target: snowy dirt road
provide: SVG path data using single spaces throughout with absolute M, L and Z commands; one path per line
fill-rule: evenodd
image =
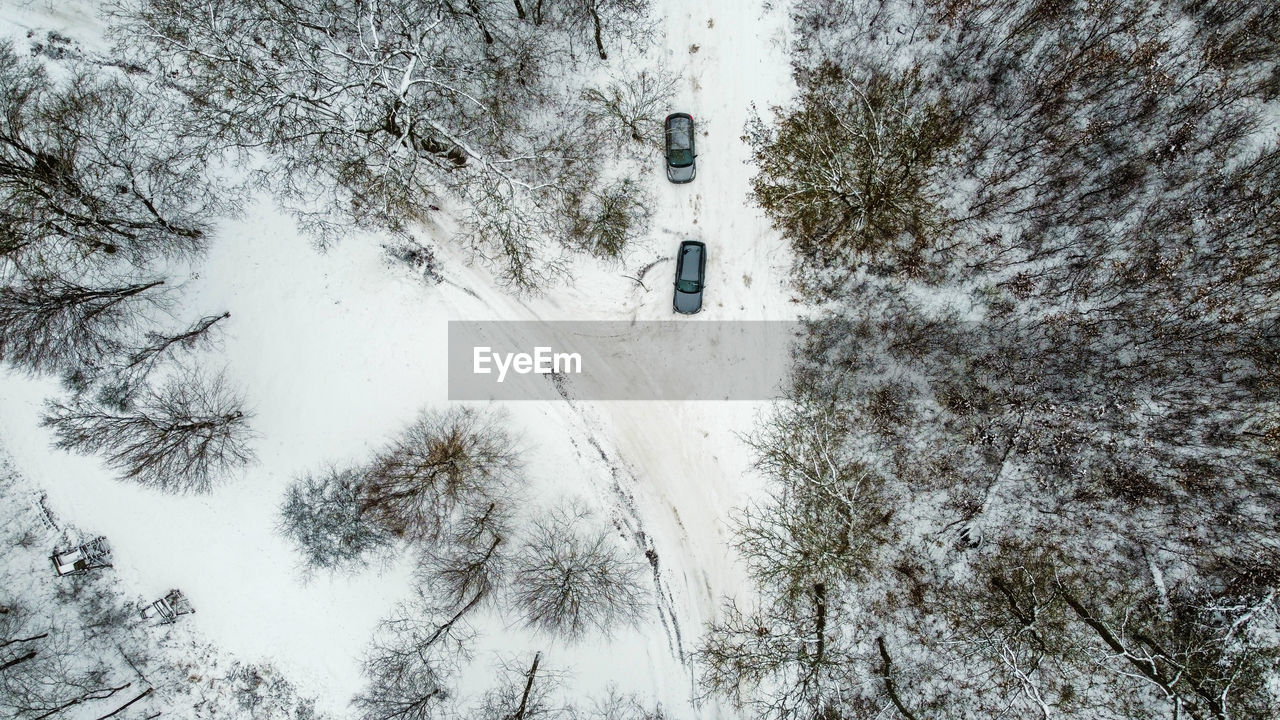
M 704 313 L 689 320 L 782 320 L 795 318 L 795 307 L 785 285 L 790 259 L 787 248 L 759 211 L 749 205 L 748 147 L 740 139 L 753 104 L 764 110 L 787 99 L 790 86 L 785 14 L 734 0 L 675 2 L 663 1 L 665 49 L 669 69 L 681 78 L 672 110 L 692 113 L 697 124 L 698 178 L 688 185 L 674 185 L 659 179 L 652 254 L 671 259 L 681 239 L 699 239 L 709 244 L 708 287 Z M 730 516 L 757 489 L 739 433 L 748 431 L 765 403 L 700 403 L 612 402 L 555 406 L 565 428 L 577 428 L 607 460 L 616 483 L 615 507 L 656 563 L 656 578 L 667 648 L 648 646 L 654 668 L 666 667 L 663 695 L 678 703 L 680 690 L 692 690 L 691 652 L 704 624 L 715 617 L 722 600 L 744 588 L 744 569 L 731 549 Z M 577 282 L 553 302 L 533 301 L 525 308 L 530 319 L 553 320 L 632 318 L 642 320 L 672 319 L 670 278 L 675 260 L 669 259 L 652 268 L 642 290 L 623 277 L 588 283 Z M 707 717 L 725 716 L 727 710 L 710 701 L 701 708 Z M 500 295 L 486 299 L 492 311 L 511 302 Z M 496 315 L 509 320 L 523 316 L 507 306 Z M 600 294 L 618 300 L 600 302 Z
M 664 14 L 666 66 L 681 79 L 671 111 L 691 112 L 697 124 L 698 177 L 684 186 L 667 183 L 656 166 L 658 205 L 655 209 L 651 255 L 665 259 L 648 272 L 643 289 L 621 275 L 574 282 L 571 288 L 556 291 L 554 300 L 535 300 L 517 307 L 501 293 L 483 297 L 486 308 L 495 318 L 548 320 L 613 319 L 672 320 L 670 283 L 676 246 L 683 239 L 700 239 L 708 244 L 707 294 L 703 313 L 688 320 L 792 320 L 797 314 L 785 283 L 790 263 L 789 249 L 749 200 L 749 149 L 740 137 L 754 105 L 763 111 L 789 98 L 790 84 L 785 12 L 736 1 L 680 2 L 665 0 L 658 11 Z M 676 663 L 668 672 L 692 683 L 689 655 L 704 624 L 715 617 L 725 596 L 739 595 L 746 576 L 731 547 L 731 514 L 758 488 L 740 434 L 749 431 L 765 403 L 598 402 L 554 406 L 564 428 L 576 428 L 606 460 L 619 483 L 615 506 L 632 531 L 643 533 L 642 545 L 657 559 L 659 591 L 669 657 L 661 659 L 662 647 L 649 647 L 655 667 Z M 724 710 L 710 702 L 702 708 L 711 716 L 723 715 Z M 633 264 L 643 268 L 647 258 L 641 255 Z
M 328 708 L 340 711 L 359 686 L 358 660 L 375 624 L 407 590 L 409 570 L 403 563 L 357 575 L 300 579 L 293 550 L 275 533 L 276 509 L 289 478 L 327 464 L 360 461 L 424 407 L 446 404 L 444 345 L 448 319 L 544 320 L 669 319 L 674 250 L 681 239 L 701 239 L 709 245 L 708 286 L 704 314 L 683 321 L 792 319 L 796 310 L 785 284 L 790 259 L 787 248 L 747 197 L 750 169 L 741 135 L 753 104 L 763 110 L 786 99 L 790 90 L 785 9 L 764 10 L 757 2 L 656 0 L 667 68 L 680 79 L 672 111 L 690 111 L 698 125 L 698 177 L 691 185 L 668 185 L 655 157 L 653 184 L 657 200 L 650 239 L 619 269 L 577 262 L 574 283 L 543 297 L 523 301 L 504 292 L 460 250 L 442 249 L 448 283 L 429 288 L 384 261 L 375 238 L 354 238 L 320 255 L 276 211 L 258 206 L 243 221 L 229 222 L 173 313 L 230 310 L 234 319 L 216 356 L 252 400 L 260 463 L 208 497 L 167 497 L 119 483 L 95 460 L 51 451 L 47 431 L 39 427 L 42 400 L 57 393 L 56 383 L 8 375 L 0 376 L 0 437 L 23 471 L 43 486 L 66 520 L 111 538 L 122 578 L 130 591 L 149 596 L 180 586 L 200 612 L 192 620 L 211 641 L 249 660 L 272 659 Z M 692 709 L 692 651 L 703 624 L 714 617 L 724 596 L 740 595 L 745 575 L 730 546 L 730 513 L 758 489 L 740 433 L 749 431 L 764 403 L 561 402 L 511 404 L 508 408 L 527 452 L 531 491 L 548 503 L 565 494 L 592 497 L 649 558 L 657 590 L 654 618 L 641 630 L 583 646 L 553 646 L 547 661 L 571 672 L 570 686 L 588 693 L 609 684 L 661 698 L 673 717 L 729 717 L 732 711 L 711 701 Z M 63 10 L 43 20 L 77 38 L 92 33 L 93 24 Z M 495 617 L 488 638 L 493 652 L 509 651 L 509 618 Z M 23 7 L 21 21 L 34 26 L 41 21 L 39 4 Z M 0 18 L 25 31 L 8 1 Z M 642 285 L 627 277 L 655 262 Z
M 785 283 L 790 262 L 789 249 L 747 197 L 751 172 L 741 135 L 753 105 L 764 108 L 787 100 L 790 85 L 784 13 L 730 0 L 701 3 L 664 2 L 664 50 L 669 70 L 681 78 L 671 110 L 690 112 L 697 122 L 698 178 L 686 186 L 666 183 L 660 166 L 654 167 L 656 197 L 651 246 L 618 272 L 582 276 L 550 297 L 521 302 L 492 289 L 476 290 L 480 297 L 458 297 L 451 316 L 554 321 L 589 319 L 669 320 L 675 249 L 682 239 L 700 239 L 708 244 L 707 296 L 703 314 L 680 321 L 793 319 L 796 313 Z M 694 678 L 690 655 L 704 624 L 715 617 L 725 596 L 739 595 L 746 576 L 731 547 L 731 513 L 758 489 L 740 434 L 749 431 L 765 403 L 576 402 L 540 409 L 556 418 L 550 423 L 591 448 L 585 454 L 599 454 L 609 471 L 599 499 L 614 506 L 614 515 L 655 563 L 663 634 L 644 648 L 668 705 L 687 702 Z M 725 716 L 728 711 L 709 701 L 700 708 L 707 717 Z M 658 259 L 639 285 L 627 278 Z M 458 280 L 473 289 L 486 286 L 478 276 Z M 636 381 L 662 383 L 661 376 Z

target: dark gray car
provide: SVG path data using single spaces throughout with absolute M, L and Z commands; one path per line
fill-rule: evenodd
M 702 310 L 702 298 L 705 281 L 706 248 L 704 243 L 699 241 L 683 241 L 680 246 L 677 257 L 673 308 L 676 313 L 693 314 Z
M 686 113 L 674 113 L 666 117 L 665 124 L 665 136 L 667 176 L 672 183 L 686 183 L 692 181 L 696 174 L 695 160 L 694 125 L 692 117 Z

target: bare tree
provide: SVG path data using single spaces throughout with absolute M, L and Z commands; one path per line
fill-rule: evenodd
M 497 683 L 483 695 L 474 715 L 487 720 L 533 720 L 565 716 L 569 710 L 554 702 L 552 695 L 559 685 L 559 678 L 543 665 L 543 653 L 538 651 L 522 664 L 513 659 L 502 662 L 496 670 Z
M 237 662 L 222 682 L 230 688 L 229 694 L 233 697 L 237 708 L 253 718 L 294 718 L 298 720 L 321 720 L 328 716 L 317 713 L 314 699 L 300 696 L 297 687 L 272 664 L 247 664 Z
M 520 465 L 513 438 L 502 426 L 500 417 L 471 408 L 454 407 L 446 411 L 424 413 L 371 462 L 360 489 L 361 513 L 397 536 L 416 542 L 434 542 L 450 531 L 456 519 L 487 517 L 494 522 L 505 516 L 506 510 L 489 511 L 490 505 L 504 506 L 520 473 Z
M 746 508 L 738 518 L 736 543 L 756 577 L 773 590 L 805 602 L 814 587 L 863 579 L 875 568 L 875 549 L 888 541 L 893 533 L 887 526 L 891 512 L 880 489 L 884 480 L 858 458 L 858 449 L 851 445 L 840 409 L 826 397 L 812 397 L 795 392 L 788 397 L 791 411 L 768 417 L 748 442 L 756 453 L 756 468 L 774 481 L 762 499 Z
M 221 473 L 240 468 L 255 458 L 248 444 L 252 436 L 242 402 L 221 374 L 208 377 L 186 370 L 167 379 L 158 389 L 152 389 L 129 410 L 106 409 L 93 400 L 77 397 L 65 403 L 50 401 L 43 424 L 53 429 L 58 447 L 83 453 L 103 453 L 107 462 L 127 479 L 168 492 L 207 492 Z
M 514 509 L 509 500 L 500 502 L 496 500 L 485 506 L 470 506 L 451 522 L 449 534 L 439 542 L 425 546 L 419 568 L 420 576 L 448 606 L 460 607 L 473 598 L 488 599 L 505 584 L 510 569 L 511 529 L 514 522 Z
M 295 543 L 302 552 L 307 567 L 329 569 L 366 564 L 370 553 L 388 545 L 392 538 L 386 530 L 374 523 L 361 511 L 360 490 L 363 475 L 361 469 L 339 469 L 331 467 L 316 474 L 309 474 L 293 482 L 287 490 L 280 511 L 280 532 Z
M 570 640 L 579 639 L 592 632 L 608 633 L 617 626 L 636 623 L 642 614 L 647 596 L 642 583 L 643 567 L 624 551 L 610 532 L 597 524 L 590 513 L 576 504 L 570 504 L 534 521 L 531 531 L 515 556 L 511 598 L 524 622 L 531 627 L 559 634 Z
M 521 474 L 518 453 L 499 416 L 469 408 L 455 408 L 440 412 L 425 412 L 367 466 L 325 472 L 298 480 L 288 490 L 281 512 L 280 531 L 300 545 L 309 567 L 331 568 L 362 561 L 371 550 L 405 539 L 419 553 L 419 580 L 444 608 L 472 607 L 486 600 L 504 583 L 509 566 L 511 529 L 520 492 L 516 484 Z
M 560 254 L 546 249 L 536 228 L 545 230 L 557 207 L 555 200 L 544 193 L 530 193 L 530 189 L 504 180 L 489 182 L 484 179 L 476 179 L 458 188 L 467 202 L 466 226 L 460 237 L 472 251 L 487 262 L 517 292 L 531 294 L 564 276 L 566 261 Z
M 212 345 L 216 326 L 231 316 L 226 312 L 220 315 L 203 317 L 185 329 L 173 334 L 150 330 L 145 333 L 140 344 L 129 348 L 123 356 L 114 360 L 107 372 L 107 382 L 110 387 L 104 391 L 121 406 L 126 406 L 131 399 L 155 370 L 165 362 L 174 360 Z
M 859 676 L 869 670 L 846 641 L 851 629 L 863 630 L 859 624 L 850 629 L 850 617 L 837 612 L 841 596 L 815 588 L 802 598 L 765 597 L 760 607 L 745 611 L 732 602 L 726 603 L 717 621 L 710 625 L 695 654 L 699 672 L 699 683 L 705 692 L 730 699 L 736 706 L 750 708 L 756 716 L 783 720 L 821 716 L 828 707 L 856 697 L 850 690 Z
M 162 279 L 103 287 L 88 286 L 54 276 L 43 275 L 20 279 L 17 284 L 0 286 L 0 359 L 15 366 L 37 372 L 74 371 L 80 368 L 99 366 L 104 357 L 121 352 L 129 338 L 146 315 L 160 301 L 156 290 L 163 285 Z
M 0 637 L 0 710 L 15 720 L 36 720 L 61 715 L 86 704 L 110 698 L 132 685 L 112 678 L 112 668 L 95 655 L 99 648 L 82 645 L 82 635 L 56 625 L 34 634 L 29 626 L 19 628 L 24 610 L 21 606 L 7 605 L 0 614 L 0 632 L 7 633 Z
M 906 720 L 918 720 L 918 716 L 909 709 L 903 701 L 895 679 L 892 659 L 887 647 L 884 636 L 878 636 L 875 641 L 882 661 L 880 672 L 881 678 L 884 684 L 885 692 L 888 696 L 900 715 Z
M 644 0 L 544 0 L 536 3 L 535 17 L 539 23 L 547 19 L 566 28 L 575 36 L 589 35 L 600 60 L 608 59 L 605 40 L 606 34 L 611 32 L 626 36 L 644 32 L 645 28 L 643 24 L 649 4 Z
M 589 87 L 582 92 L 589 112 L 598 114 L 603 121 L 616 127 L 615 133 L 618 138 L 627 138 L 650 148 L 660 148 L 663 144 L 663 121 L 675 89 L 676 79 L 664 73 L 642 70 L 638 73 L 613 78 L 603 88 Z
M 635 695 L 621 693 L 611 685 L 603 696 L 594 698 L 588 704 L 573 709 L 573 717 L 588 720 L 664 720 L 667 716 L 661 705 L 655 702 L 647 703 Z
M 575 245 L 597 257 L 606 258 L 617 258 L 633 239 L 647 231 L 651 204 L 649 197 L 641 184 L 628 177 L 599 183 L 591 187 L 584 187 L 578 192 L 567 196 L 568 205 L 566 211 L 571 223 L 568 229 L 570 237 L 564 241 L 569 245 Z
M 153 372 L 170 364 L 178 364 L 200 350 L 209 348 L 213 345 L 218 324 L 231 316 L 228 312 L 221 315 L 204 317 L 185 329 L 172 334 L 158 330 L 146 330 L 140 338 L 125 336 L 111 354 L 104 355 L 96 365 L 82 364 L 74 365 L 64 370 L 61 377 L 63 386 L 77 394 L 89 393 L 105 406 L 120 409 L 128 409 L 138 394 L 145 390 L 146 384 Z
M 38 653 L 39 642 L 49 637 L 48 628 L 38 626 L 29 610 L 20 602 L 6 599 L 0 602 L 0 672 L 34 658 Z
M 460 608 L 441 607 L 428 588 L 418 588 L 414 597 L 398 606 L 392 617 L 382 622 L 364 662 L 363 669 L 368 685 L 353 701 L 353 705 L 370 720 L 425 720 L 447 714 L 452 710 L 454 698 L 449 682 L 457 664 L 467 657 L 474 632 L 466 617 L 480 605 L 480 595 Z
M 181 115 L 165 95 L 148 94 L 133 84 L 129 76 L 89 64 L 80 53 L 45 50 L 62 63 L 64 71 L 52 76 L 41 62 L 17 55 L 9 43 L 0 43 L 0 282 L 0 360 L 29 371 L 61 374 L 68 386 L 81 393 L 96 384 L 104 402 L 123 407 L 160 360 L 180 348 L 193 348 L 219 318 L 206 318 L 185 332 L 170 337 L 151 329 L 156 309 L 164 307 L 163 281 L 154 271 L 160 261 L 191 257 L 203 249 L 213 216 L 235 211 L 235 198 L 206 169 L 213 150 L 177 127 Z
M 753 160 L 761 171 L 752 182 L 753 196 L 777 226 L 790 237 L 798 253 L 809 260 L 796 267 L 852 266 L 863 259 L 914 251 L 929 245 L 943 218 L 930 178 L 960 135 L 946 101 L 929 101 L 918 69 L 894 74 L 874 72 L 863 78 L 829 62 L 803 72 L 799 107 L 782 112 L 775 128 L 757 118 L 747 127 Z
M 368 682 L 366 689 L 353 699 L 352 704 L 369 720 L 428 720 L 443 715 L 451 696 L 439 669 L 412 647 L 379 646 L 372 650 L 364 665 Z
M 487 545 L 474 545 L 456 542 L 444 544 L 427 549 L 419 567 L 421 581 L 431 586 L 451 606 L 461 606 L 475 598 L 488 599 L 503 586 L 507 578 L 510 565 L 509 553 L 501 536 L 493 536 Z
M 33 275 L 67 265 L 80 265 L 89 260 L 109 264 L 122 257 L 135 264 L 157 257 L 190 254 L 202 248 L 209 229 L 209 218 L 233 208 L 205 173 L 207 150 L 175 127 L 178 113 L 152 97 L 142 95 L 113 74 L 72 66 L 69 80 L 54 82 L 36 61 L 18 57 L 9 43 L 0 44 L 0 202 L 0 256 L 28 267 Z

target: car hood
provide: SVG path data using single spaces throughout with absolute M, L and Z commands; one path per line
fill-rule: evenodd
M 675 167 L 668 165 L 667 170 L 668 179 L 673 182 L 681 183 L 692 181 L 695 175 L 695 165 L 691 164 L 689 166 L 683 167 Z
M 688 314 L 696 313 L 700 311 L 702 306 L 702 292 L 690 293 L 681 292 L 677 290 L 674 294 L 674 300 L 673 305 L 676 312 Z

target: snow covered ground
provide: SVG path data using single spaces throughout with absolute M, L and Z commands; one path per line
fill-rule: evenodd
M 191 620 L 210 641 L 246 660 L 271 659 L 324 706 L 340 712 L 361 684 L 357 664 L 374 626 L 409 589 L 408 563 L 351 574 L 301 577 L 295 553 L 275 531 L 280 496 L 291 477 L 322 466 L 362 460 L 424 408 L 446 405 L 445 344 L 449 319 L 549 320 L 669 318 L 674 249 L 683 238 L 704 239 L 710 255 L 706 312 L 688 321 L 791 319 L 797 312 L 785 284 L 789 250 L 746 197 L 750 172 L 740 135 L 753 103 L 763 110 L 786 99 L 790 84 L 785 12 L 739 0 L 655 0 L 668 68 L 682 79 L 672 109 L 690 112 L 699 124 L 698 180 L 689 185 L 669 185 L 656 163 L 652 175 L 658 201 L 650 237 L 620 268 L 578 261 L 571 285 L 525 301 L 499 290 L 486 271 L 441 240 L 446 283 L 430 287 L 386 260 L 376 237 L 351 237 L 322 253 L 295 232 L 291 221 L 263 202 L 223 227 L 208 256 L 184 286 L 176 318 L 230 310 L 221 345 L 206 361 L 220 366 L 243 388 L 255 415 L 259 462 L 206 497 L 169 497 L 116 481 L 96 460 L 54 451 L 39 421 L 43 400 L 60 392 L 52 381 L 0 375 L 0 440 L 23 472 L 49 492 L 50 502 L 66 521 L 111 538 L 118 570 L 128 590 L 149 598 L 180 587 L 199 611 Z M 763 403 L 510 403 L 511 426 L 521 434 L 535 501 L 550 503 L 565 495 L 585 495 L 659 558 L 660 600 L 648 626 L 606 641 L 568 647 L 546 640 L 546 662 L 571 673 L 569 686 L 586 693 L 609 683 L 660 698 L 674 717 L 692 716 L 690 649 L 725 595 L 739 594 L 745 576 L 729 545 L 730 512 L 757 488 L 739 434 L 749 430 Z M 99 32 L 86 3 L 2 1 L 3 30 L 22 36 L 30 26 L 58 30 L 92 46 Z M 500 625 L 488 631 L 491 651 L 513 652 Z M 660 258 L 641 286 L 626 276 Z M 700 714 L 721 717 L 729 711 L 708 703 Z

